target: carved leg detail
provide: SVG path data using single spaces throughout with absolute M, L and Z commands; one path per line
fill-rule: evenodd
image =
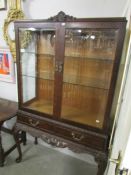
M 34 144 L 37 145 L 38 143 L 38 138 L 36 136 L 35 139 Z
M 107 159 L 104 159 L 96 157 L 95 160 L 98 164 L 98 170 L 97 175 L 104 175 L 105 170 L 107 165 Z
M 21 136 L 23 144 L 24 145 L 26 145 L 27 140 L 26 136 L 26 132 L 24 131 L 21 132 Z
M 22 158 L 21 145 L 20 147 L 19 135 L 18 131 L 16 132 L 15 130 L 13 135 L 17 146 L 17 151 L 18 149 L 19 156 L 16 160 L 17 163 L 21 162 Z

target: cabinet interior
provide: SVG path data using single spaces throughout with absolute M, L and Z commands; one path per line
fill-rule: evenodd
M 40 112 L 49 114 L 49 116 L 53 116 L 54 106 L 54 98 L 57 98 L 56 93 L 59 97 L 59 92 L 54 92 L 55 82 L 56 75 L 56 71 L 61 71 L 62 77 L 62 92 L 61 101 L 60 118 L 66 120 L 70 121 L 99 128 L 103 128 L 103 125 L 108 96 L 112 75 L 113 67 L 115 63 L 114 62 L 118 31 L 115 29 L 110 30 L 106 29 L 97 30 L 95 29 L 80 29 L 66 29 L 64 42 L 65 48 L 63 57 L 63 61 L 61 65 L 57 65 L 57 53 L 55 52 L 56 46 L 56 34 L 54 30 L 45 30 L 36 29 L 36 31 L 30 31 L 31 39 L 28 44 L 26 48 L 21 48 L 21 70 L 23 93 L 23 106 L 30 109 Z M 20 36 L 23 35 L 24 30 L 21 29 Z M 31 89 L 28 86 L 32 84 Z

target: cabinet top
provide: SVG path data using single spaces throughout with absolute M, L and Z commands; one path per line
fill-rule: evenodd
M 28 23 L 32 22 L 30 23 L 43 22 L 125 22 L 127 21 L 125 17 L 114 17 L 110 18 L 112 17 L 108 18 L 110 17 L 100 18 L 77 18 L 66 14 L 62 11 L 61 11 L 56 15 L 47 19 L 28 19 L 20 20 L 16 20 L 15 23 L 21 23 L 25 22 Z

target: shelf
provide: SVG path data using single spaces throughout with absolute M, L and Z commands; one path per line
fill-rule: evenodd
M 72 59 L 81 59 L 79 60 L 80 62 L 82 58 L 83 59 L 90 61 L 100 61 L 110 63 L 112 64 L 114 60 L 112 58 L 100 57 L 93 57 L 81 56 L 77 56 L 69 55 L 67 56 L 66 54 L 65 59 L 69 59 L 67 60 Z
M 47 53 L 39 53 L 33 52 L 23 51 L 23 48 L 22 50 L 21 48 L 22 52 L 21 50 L 20 53 L 33 54 L 33 55 L 42 56 L 42 55 L 47 57 L 48 58 L 56 57 L 55 56 L 55 55 Z
M 63 81 L 63 83 L 69 84 L 70 85 L 79 86 L 93 88 L 106 90 L 110 90 L 109 89 L 110 82 L 106 81 L 104 81 L 96 79 L 85 77 L 80 78 L 73 76 L 67 76 L 69 77 L 65 77 Z M 54 81 L 54 80 L 53 76 L 49 75 L 49 74 L 42 76 L 33 76 L 22 74 L 21 76 L 33 79 L 40 79 L 50 81 Z
M 93 88 L 108 90 L 109 90 L 110 82 L 108 81 L 104 81 L 99 79 L 86 77 L 82 76 L 84 77 L 79 77 L 73 76 L 69 75 L 71 76 L 64 76 L 63 82 L 67 84 L 77 85 L 82 86 Z
M 103 120 L 104 118 L 103 114 L 95 114 L 92 112 L 88 110 L 84 110 L 73 107 L 68 106 L 64 105 L 62 107 L 61 118 L 71 121 L 78 123 L 79 123 L 95 127 L 100 128 L 102 128 L 103 124 Z
M 45 77 L 41 76 L 36 77 L 38 76 L 32 76 L 23 74 L 20 76 L 29 78 L 34 79 L 41 79 L 45 80 L 54 81 L 54 79 L 50 77 L 50 78 L 47 76 L 43 76 Z
M 69 84 L 70 85 L 79 86 L 93 88 L 107 90 L 109 90 L 109 82 L 104 82 L 99 80 L 93 79 L 88 79 L 88 81 L 84 82 L 86 81 L 82 82 L 81 80 L 77 79 L 77 81 L 74 81 L 70 79 L 71 77 L 70 75 L 69 78 L 65 79 L 64 79 L 63 83 Z M 50 81 L 54 81 L 53 76 L 52 78 L 48 76 L 42 76 L 36 77 L 38 76 L 34 77 L 36 76 L 31 76 L 22 74 L 21 76 L 33 79 L 40 79 Z
M 115 55 L 114 56 L 115 51 L 111 51 L 105 50 L 105 51 L 101 49 L 93 49 L 95 50 L 86 48 L 84 52 L 82 49 L 84 48 L 81 48 L 78 52 L 75 47 L 73 50 L 69 47 L 70 48 L 66 48 L 65 53 L 65 57 L 80 58 L 84 58 L 93 59 L 91 60 L 95 59 L 103 61 L 107 60 L 108 61 L 114 61 Z
M 52 105 L 51 101 L 47 100 L 34 100 L 33 102 L 27 105 L 25 105 L 23 106 L 29 109 L 44 113 L 46 113 L 52 115 L 53 113 L 53 103 Z
M 78 123 L 84 124 L 85 125 L 94 126 L 92 127 L 102 128 L 103 124 L 103 115 L 97 114 L 98 115 L 93 114 L 93 112 L 86 110 L 79 109 L 74 107 L 66 106 L 68 105 L 63 105 L 62 108 L 61 118 Z M 53 103 L 52 105 L 51 101 L 39 99 L 35 100 L 29 104 L 23 106 L 29 109 L 44 113 L 46 113 L 52 115 L 53 113 Z
M 72 59 L 70 58 L 75 59 L 83 59 L 93 61 L 104 61 L 108 63 L 111 63 L 115 60 L 113 58 L 104 56 L 105 57 L 99 57 L 99 55 L 90 57 L 87 55 L 88 56 L 76 55 L 77 56 L 71 55 L 65 55 L 65 59 Z M 38 56 L 45 56 L 44 60 L 45 59 L 51 59 L 55 57 L 56 56 L 48 53 L 39 53 L 31 52 L 21 51 L 20 53 L 32 54 Z

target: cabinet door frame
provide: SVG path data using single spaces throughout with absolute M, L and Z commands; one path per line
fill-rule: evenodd
M 65 32 L 66 28 L 76 29 L 78 28 L 93 29 L 91 28 L 100 29 L 118 29 L 118 38 L 116 51 L 113 69 L 112 73 L 111 82 L 108 95 L 108 99 L 106 107 L 106 112 L 105 112 L 103 128 L 102 129 L 96 128 L 90 126 L 72 123 L 67 121 L 63 121 L 86 129 L 88 129 L 102 133 L 107 134 L 109 131 L 109 120 L 110 114 L 113 98 L 116 82 L 119 66 L 122 49 L 123 45 L 122 44 L 124 39 L 125 29 L 126 22 L 113 20 L 107 21 L 105 19 L 101 21 L 99 18 L 99 20 L 95 19 L 96 20 L 84 19 L 79 19 L 74 22 L 70 21 L 71 22 L 50 22 L 41 20 L 25 21 L 18 21 L 15 23 L 16 41 L 17 59 L 18 87 L 19 91 L 18 93 L 19 105 L 19 109 L 24 110 L 28 112 L 31 112 L 33 111 L 28 109 L 22 106 L 22 88 L 21 90 L 22 84 L 21 76 L 20 56 L 19 47 L 20 49 L 19 40 L 19 28 L 29 28 L 36 27 L 40 29 L 43 28 L 48 28 L 52 27 L 52 28 L 56 29 L 56 41 L 55 58 L 55 62 L 62 64 L 63 67 L 64 63 L 64 59 L 65 39 Z M 53 113 L 54 119 L 62 121 L 60 117 L 61 111 L 62 93 L 63 77 L 63 69 L 61 72 L 57 71 L 55 71 L 54 92 Z M 44 113 L 40 113 L 41 116 L 47 116 L 48 118 L 48 115 Z M 34 113 L 38 114 L 38 112 L 34 111 L 33 112 Z
M 115 89 L 117 77 L 118 75 L 119 66 L 121 59 L 122 50 L 123 46 L 124 45 L 120 43 L 124 43 L 124 39 L 126 27 L 126 22 L 124 23 L 118 20 L 118 21 L 111 20 L 109 21 L 102 20 L 104 21 L 98 21 L 96 18 L 96 21 L 88 20 L 78 20 L 74 22 L 66 22 L 62 29 L 65 32 L 66 29 L 80 29 L 78 28 L 85 29 L 114 29 L 118 30 L 118 37 L 117 41 L 114 61 L 112 73 L 109 90 L 108 93 L 106 108 L 105 112 L 104 117 L 103 127 L 101 129 L 86 125 L 80 124 L 76 124 L 70 121 L 63 121 L 83 128 L 93 130 L 91 131 L 96 131 L 100 133 L 108 134 L 109 133 L 110 121 L 110 116 L 112 105 Z M 64 59 L 64 53 L 63 55 L 63 61 Z M 61 97 L 62 99 L 62 94 Z
M 33 23 L 31 22 L 21 22 L 15 23 L 16 42 L 17 58 L 17 69 L 18 89 L 19 89 L 18 93 L 19 109 L 24 110 L 28 112 L 32 112 L 33 111 L 23 106 L 23 99 L 22 88 L 22 84 L 21 71 L 22 73 L 21 66 L 20 49 L 19 31 L 20 28 L 29 28 L 46 29 L 54 29 L 54 30 L 56 33 L 56 37 L 55 54 L 55 60 L 54 68 L 55 66 L 56 68 L 56 63 L 60 61 L 61 55 L 60 53 L 59 55 L 59 45 L 58 45 L 60 41 L 59 38 L 60 38 L 59 35 L 60 32 L 59 27 L 60 24 L 58 23 L 54 23 L 42 22 L 36 21 L 38 22 L 33 21 Z M 57 95 L 57 89 L 59 89 L 58 93 L 59 92 L 60 92 L 59 84 L 60 84 L 61 73 L 55 71 L 55 68 L 54 69 L 54 90 L 53 107 L 53 114 L 51 116 L 47 114 L 43 113 L 43 114 L 40 112 L 40 115 L 42 115 L 49 117 L 54 116 L 56 117 L 58 112 L 58 108 L 56 102 L 56 100 L 60 101 L 60 97 L 61 96 Z M 34 109 L 33 112 L 34 113 L 38 114 L 39 112 L 36 112 Z

